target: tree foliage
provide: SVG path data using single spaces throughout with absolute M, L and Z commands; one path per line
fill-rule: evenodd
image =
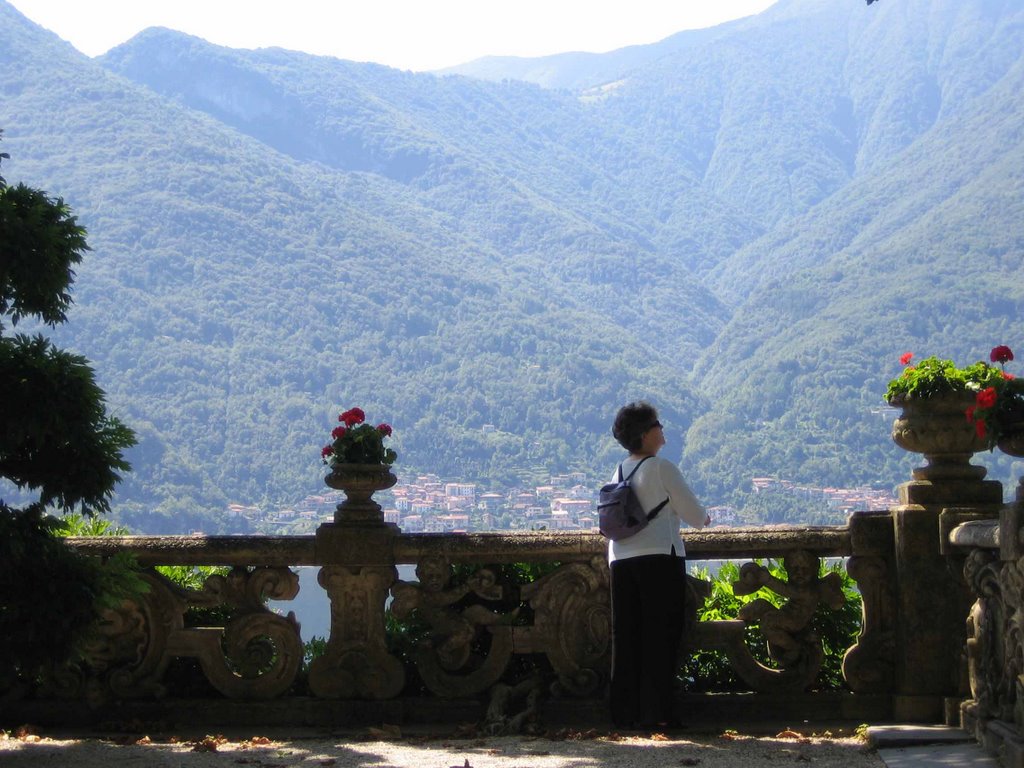
M 29 680 L 47 665 L 62 662 L 79 646 L 102 607 L 137 585 L 122 562 L 105 567 L 71 551 L 59 539 L 62 522 L 47 511 L 77 511 L 87 517 L 107 510 L 119 473 L 129 469 L 122 452 L 134 442 L 133 433 L 117 419 L 107 416 L 103 395 L 85 358 L 58 349 L 42 336 L 4 335 L 5 321 L 11 326 L 32 315 L 49 326 L 63 322 L 70 298 L 73 269 L 86 249 L 85 234 L 63 202 L 20 184 L 12 188 L 0 177 L 0 393 L 0 477 L 37 498 L 21 508 L 0 502 L 0 690 L 12 685 L 18 677 Z

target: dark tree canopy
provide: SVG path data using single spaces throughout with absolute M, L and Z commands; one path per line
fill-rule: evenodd
M 12 326 L 26 316 L 36 316 L 51 326 L 65 321 L 65 313 L 71 302 L 69 288 L 75 276 L 71 266 L 80 262 L 83 252 L 88 250 L 84 232 L 61 199 L 51 200 L 44 192 L 19 184 L 10 188 L 0 182 L 0 316 L 10 315 Z M 0 317 L 0 332 L 4 328 Z
M 71 300 L 70 289 L 75 274 L 73 270 L 88 249 L 84 231 L 61 199 L 52 199 L 43 192 L 21 184 L 10 186 L 0 177 L 0 389 L 4 394 L 0 410 L 0 475 L 20 487 L 40 492 L 39 503 L 66 511 L 76 509 L 86 515 L 108 510 L 111 496 L 121 473 L 129 469 L 122 451 L 135 442 L 132 432 L 115 418 L 107 417 L 103 391 L 98 387 L 87 359 L 56 348 L 43 335 L 4 335 L 5 328 L 31 316 L 51 326 L 64 322 Z
M 11 187 L 0 177 L 0 458 L 0 476 L 20 489 L 38 493 L 38 499 L 19 510 L 0 498 L 0 698 L 11 688 L 31 682 L 46 665 L 59 663 L 73 653 L 124 570 L 103 566 L 68 549 L 58 537 L 61 521 L 46 512 L 51 509 L 64 513 L 76 510 L 87 516 L 106 511 L 121 473 L 129 469 L 122 452 L 135 442 L 133 432 L 106 412 L 103 392 L 97 385 L 87 359 L 57 348 L 41 335 L 4 335 L 4 329 L 30 317 L 52 326 L 64 322 L 76 265 L 88 248 L 84 232 L 63 202 L 22 184 Z

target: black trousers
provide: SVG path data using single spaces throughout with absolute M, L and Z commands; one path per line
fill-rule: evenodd
M 674 684 L 679 664 L 679 650 L 683 634 L 686 579 L 684 558 L 671 555 L 650 555 L 614 561 L 610 567 L 612 626 L 612 667 L 610 691 L 611 720 L 617 727 L 646 726 L 679 721 L 675 708 Z

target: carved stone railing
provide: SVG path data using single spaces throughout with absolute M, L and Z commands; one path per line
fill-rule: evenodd
M 331 600 L 331 630 L 326 649 L 308 668 L 308 692 L 321 699 L 384 700 L 401 696 L 408 676 L 408 659 L 398 658 L 389 647 L 386 611 L 396 620 L 413 621 L 423 631 L 411 655 L 417 674 L 431 694 L 448 699 L 510 692 L 501 682 L 514 656 L 539 653 L 549 662 L 559 696 L 602 697 L 610 662 L 608 571 L 605 540 L 593 533 L 402 534 L 388 525 L 363 530 L 349 528 L 314 537 L 109 537 L 68 539 L 77 550 L 99 557 L 127 551 L 142 565 L 149 591 L 106 615 L 84 665 L 54 675 L 43 695 L 102 700 L 159 698 L 166 695 L 165 675 L 174 658 L 193 657 L 212 686 L 227 698 L 246 700 L 279 698 L 294 690 L 303 651 L 296 620 L 267 610 L 265 600 L 291 600 L 298 590 L 295 566 L 320 566 L 318 581 Z M 853 692 L 880 693 L 891 691 L 893 627 L 892 537 L 888 513 L 863 513 L 843 527 L 718 529 L 685 534 L 689 562 L 786 558 L 791 580 L 777 582 L 752 562 L 743 567 L 738 593 L 766 586 L 787 598 L 781 611 L 756 600 L 744 615 L 726 621 L 696 622 L 696 606 L 708 587 L 692 578 L 686 648 L 722 650 L 752 691 L 797 693 L 811 686 L 821 664 L 821 644 L 809 629 L 810 613 L 822 602 L 835 608 L 842 598 L 832 578 L 818 580 L 818 557 L 845 558 L 864 598 L 863 631 L 844 661 L 846 675 Z M 229 575 L 209 577 L 201 590 L 182 590 L 151 568 L 156 565 L 209 565 L 230 567 Z M 497 569 L 508 563 L 548 564 L 548 572 L 530 584 L 514 585 L 500 581 Z M 743 640 L 746 625 L 761 625 L 776 665 L 767 666 L 756 661 Z M 188 626 L 189 608 L 226 608 L 231 619 L 221 626 Z M 396 565 L 415 565 L 417 580 L 399 581 Z
M 81 665 L 52 674 L 34 700 L 84 699 L 91 703 L 168 700 L 168 676 L 178 659 L 189 658 L 225 700 L 284 702 L 299 696 L 329 708 L 345 702 L 401 702 L 413 679 L 441 703 L 489 698 L 493 703 L 538 695 L 535 681 L 517 680 L 508 673 L 523 654 L 545 659 L 550 671 L 543 694 L 601 702 L 610 668 L 610 617 L 606 541 L 594 533 L 405 534 L 379 521 L 341 522 L 324 524 L 315 536 L 269 537 L 107 537 L 67 539 L 78 551 L 98 557 L 129 551 L 143 568 L 148 591 L 105 615 Z M 905 503 L 886 511 L 854 513 L 846 526 L 729 528 L 684 532 L 689 563 L 730 560 L 741 564 L 737 595 L 766 587 L 786 599 L 780 609 L 755 599 L 736 618 L 696 622 L 697 607 L 709 586 L 691 577 L 684 650 L 721 650 L 749 691 L 792 696 L 810 690 L 821 665 L 821 644 L 810 629 L 809 615 L 820 605 L 835 609 L 842 597 L 833 577 L 817 578 L 819 558 L 842 558 L 862 597 L 861 632 L 844 656 L 842 670 L 850 696 L 872 702 L 871 717 L 940 722 L 968 696 L 962 651 L 966 641 L 963 566 L 991 573 L 994 555 L 991 547 L 972 554 L 962 538 L 991 512 L 991 491 L 969 508 L 952 508 L 935 482 L 916 481 L 900 490 Z M 302 646 L 296 619 L 267 610 L 266 600 L 287 601 L 297 594 L 297 566 L 319 566 L 318 583 L 330 600 L 330 633 L 322 653 L 302 672 Z M 227 566 L 227 576 L 209 577 L 199 590 L 183 590 L 152 569 L 157 565 Z M 527 585 L 501 578 L 501 569 L 514 562 L 543 566 L 543 575 Z M 744 641 L 750 626 L 764 634 L 773 663 L 758 663 Z M 785 560 L 789 579 L 779 582 L 751 560 Z M 191 611 L 215 608 L 228 618 L 198 626 Z M 1005 681 L 974 697 L 979 702 L 1006 700 Z M 416 579 L 399 580 L 399 565 L 416 567 Z M 399 634 L 409 641 L 400 652 L 394 643 Z M 1010 659 L 1001 670 L 1016 669 Z
M 1024 480 L 1014 502 L 1004 505 L 997 520 L 968 520 L 951 529 L 948 542 L 963 555 L 964 575 L 976 598 L 966 619 L 966 670 L 970 697 L 960 704 L 962 725 L 1007 766 L 1024 766 Z

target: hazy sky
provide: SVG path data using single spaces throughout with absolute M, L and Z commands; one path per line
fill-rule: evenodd
M 773 4 L 775 0 L 506 0 L 256 0 L 10 0 L 27 18 L 59 35 L 87 55 L 96 56 L 125 41 L 146 27 L 163 26 L 200 37 L 213 43 L 236 48 L 280 47 L 357 61 L 372 61 L 402 69 L 422 70 L 442 68 L 488 55 L 538 56 L 569 51 L 603 52 L 629 45 L 655 42 L 681 30 L 712 26 L 727 20 L 755 14 Z

